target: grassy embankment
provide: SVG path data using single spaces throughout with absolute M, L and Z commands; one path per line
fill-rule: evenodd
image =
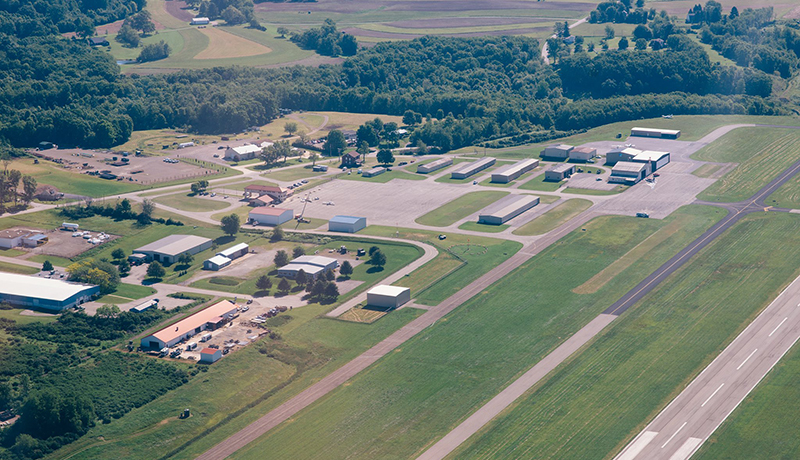
M 506 196 L 510 192 L 498 191 L 482 191 L 468 193 L 457 198 L 422 216 L 414 220 L 419 224 L 437 227 L 445 227 L 453 224 L 469 215 L 479 211 L 494 202 Z

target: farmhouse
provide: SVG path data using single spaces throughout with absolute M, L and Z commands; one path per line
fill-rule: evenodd
M 570 161 L 581 161 L 585 162 L 590 160 L 596 156 L 596 149 L 588 147 L 576 147 L 569 152 L 568 156 Z
M 678 139 L 680 136 L 680 130 L 659 129 L 653 128 L 647 128 L 635 127 L 631 129 L 631 136 L 644 137 L 649 137 L 667 139 Z
M 539 204 L 539 197 L 530 195 L 512 195 L 492 204 L 479 213 L 478 223 L 493 225 L 501 225 L 513 218 L 534 207 Z
M 350 233 L 355 233 L 366 227 L 366 217 L 361 217 L 338 215 L 332 218 L 329 222 L 328 230 L 332 231 Z
M 567 159 L 570 153 L 574 148 L 573 146 L 564 144 L 553 144 L 546 147 L 539 153 L 543 158 L 554 159 L 559 159 L 563 160 Z
M 257 207 L 250 211 L 248 215 L 249 221 L 254 225 L 267 225 L 276 226 L 289 221 L 293 218 L 293 210 L 288 209 L 269 207 Z
M 144 246 L 134 250 L 133 253 L 146 255 L 148 259 L 165 263 L 170 264 L 176 261 L 179 256 L 185 253 L 193 255 L 208 249 L 212 246 L 212 240 L 208 238 L 192 235 L 182 235 L 178 234 L 168 236 Z
M 369 170 L 363 172 L 362 176 L 365 177 L 373 177 L 382 174 L 386 172 L 386 168 L 382 167 L 376 167 Z
M 555 166 L 545 171 L 545 175 L 544 180 L 546 181 L 559 182 L 569 177 L 574 174 L 576 169 L 575 165 L 564 163 Z
M 426 164 L 419 165 L 417 168 L 417 173 L 426 174 L 443 168 L 449 166 L 453 164 L 453 160 L 450 156 L 445 158 L 442 158 Z
M 303 270 L 306 275 L 316 279 L 316 277 L 328 270 L 335 270 L 339 265 L 339 260 L 327 257 L 308 255 L 304 255 L 293 260 L 288 264 L 278 269 L 278 276 L 294 279 L 299 271 Z
M 236 316 L 238 308 L 234 303 L 227 300 L 223 300 L 175 323 L 151 335 L 141 339 L 141 347 L 144 349 L 153 349 L 158 350 L 168 347 L 172 347 L 182 340 L 187 339 L 207 329 L 215 329 Z
M 378 285 L 367 292 L 367 304 L 370 306 L 389 309 L 397 308 L 410 301 L 410 288 L 387 285 Z
M 620 183 L 628 185 L 632 185 L 637 183 L 646 177 L 649 165 L 646 163 L 626 161 L 620 161 L 613 167 L 609 179 L 609 183 Z
M 360 167 L 362 163 L 360 153 L 353 151 L 344 154 L 341 158 L 341 168 L 356 168 Z M 327 170 L 327 167 L 324 168 Z
M 249 144 L 238 147 L 227 147 L 225 151 L 224 158 L 225 160 L 234 161 L 236 162 L 250 160 L 259 157 L 263 149 L 274 144 L 270 142 L 264 142 L 259 145 Z
M 492 173 L 491 182 L 500 183 L 508 183 L 518 178 L 523 174 L 536 168 L 539 164 L 539 160 L 535 159 L 528 159 L 516 163 L 505 168 L 497 172 Z
M 207 17 L 196 17 L 192 19 L 190 24 L 193 25 L 206 25 L 210 23 L 210 19 Z
M 247 185 L 244 190 L 244 198 L 251 200 L 264 196 L 268 196 L 277 202 L 281 202 L 292 195 L 293 191 L 289 189 L 285 189 L 277 186 L 259 185 Z
M 99 287 L 95 286 L 39 277 L 0 272 L 0 300 L 21 307 L 30 307 L 55 312 L 74 307 L 90 300 L 99 293 Z
M 451 179 L 465 179 L 471 176 L 492 166 L 496 163 L 496 159 L 491 157 L 487 157 L 475 162 L 469 163 L 459 168 L 451 173 Z

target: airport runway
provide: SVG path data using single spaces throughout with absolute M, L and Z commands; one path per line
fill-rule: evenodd
M 617 456 L 615 460 L 686 460 L 697 450 L 794 344 L 800 337 L 800 277 L 791 284 L 676 398 Z

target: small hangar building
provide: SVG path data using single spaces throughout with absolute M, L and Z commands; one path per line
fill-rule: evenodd
M 469 163 L 459 168 L 451 173 L 451 179 L 465 179 L 471 176 L 492 166 L 496 163 L 496 159 L 491 157 L 487 157 L 475 162 Z
M 355 233 L 365 228 L 367 224 L 366 217 L 347 216 L 343 215 L 337 215 L 329 220 L 328 229 L 330 231 L 350 233 Z
M 661 129 L 651 128 L 635 127 L 631 129 L 631 136 L 643 137 L 647 137 L 667 139 L 678 139 L 681 133 L 680 130 Z
M 508 183 L 518 178 L 523 174 L 536 168 L 539 164 L 539 160 L 535 159 L 528 159 L 516 163 L 505 168 L 497 172 L 492 173 L 491 182 L 500 183 Z
M 233 260 L 247 254 L 249 250 L 249 245 L 245 243 L 239 243 L 229 248 L 219 252 L 215 256 L 204 261 L 204 269 L 217 271 L 231 264 Z
M 256 207 L 249 212 L 248 217 L 249 221 L 254 225 L 267 225 L 276 226 L 289 221 L 293 218 L 293 211 L 289 209 L 266 207 Z
M 573 146 L 564 144 L 553 144 L 546 147 L 540 153 L 541 156 L 550 159 L 555 159 L 566 160 L 569 156 L 570 152 L 575 148 Z
M 141 347 L 144 349 L 152 349 L 159 350 L 166 347 L 172 347 L 182 340 L 187 339 L 205 330 L 211 329 L 215 329 L 231 319 L 236 315 L 238 308 L 235 304 L 227 300 L 223 300 L 175 323 L 151 335 L 141 339 Z
M 374 168 L 367 170 L 362 173 L 362 177 L 367 177 L 367 178 L 376 176 L 382 174 L 386 172 L 386 168 L 382 167 L 374 167 Z
M 433 172 L 451 165 L 453 164 L 453 160 L 450 156 L 445 158 L 442 158 L 426 164 L 419 165 L 417 168 L 417 173 L 426 174 Z
M 559 182 L 569 177 L 575 173 L 576 167 L 572 164 L 564 163 L 555 166 L 545 171 L 544 181 Z
M 609 183 L 620 183 L 628 185 L 634 185 L 646 177 L 649 165 L 645 163 L 637 162 L 620 161 L 613 167 L 609 179 Z
M 315 278 L 329 270 L 334 270 L 340 265 L 337 259 L 327 257 L 310 255 L 304 255 L 293 260 L 288 264 L 279 268 L 277 276 L 294 279 L 299 271 L 303 270 L 306 275 Z
M 568 156 L 570 161 L 580 161 L 584 162 L 589 161 L 596 156 L 597 152 L 596 148 L 584 147 L 576 147 L 570 151 Z
M 390 309 L 398 308 L 411 300 L 410 288 L 387 285 L 378 285 L 367 292 L 367 305 L 375 307 Z
M 478 223 L 493 225 L 501 225 L 513 218 L 534 207 L 539 204 L 540 200 L 539 196 L 527 195 L 513 195 L 500 200 L 481 211 L 478 219 Z
M 15 306 L 36 308 L 52 312 L 57 312 L 74 307 L 92 299 L 95 295 L 99 294 L 99 287 L 95 286 L 39 277 L 0 272 L 0 301 L 5 301 Z
M 174 263 L 181 254 L 187 253 L 193 255 L 212 247 L 212 240 L 208 238 L 192 235 L 171 235 L 134 250 L 133 253 L 146 255 L 149 260 L 153 260 L 169 264 Z

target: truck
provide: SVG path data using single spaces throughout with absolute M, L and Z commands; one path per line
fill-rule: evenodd
M 202 342 L 206 342 L 210 340 L 211 340 L 212 336 L 210 333 L 207 333 L 203 335 L 200 340 Z

